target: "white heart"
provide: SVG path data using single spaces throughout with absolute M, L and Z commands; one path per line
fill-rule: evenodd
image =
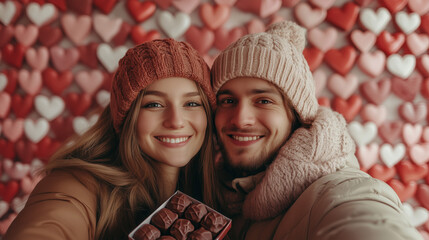
M 25 196 L 21 197 L 16 197 L 12 200 L 11 204 L 11 208 L 17 213 L 21 212 L 23 208 L 24 208 L 26 203 L 28 199 L 28 196 Z
M 381 159 L 388 168 L 392 167 L 402 159 L 405 155 L 406 149 L 404 144 L 400 143 L 396 144 L 393 148 L 392 145 L 386 143 L 381 146 L 380 151 L 380 157 Z
M 416 13 L 411 13 L 409 14 L 403 11 L 396 13 L 395 19 L 396 23 L 401 30 L 406 34 L 409 34 L 414 31 L 420 26 L 421 20 L 420 16 Z
M 378 131 L 377 128 L 376 124 L 372 122 L 368 122 L 363 125 L 360 122 L 354 121 L 350 123 L 349 122 L 348 129 L 350 134 L 355 141 L 358 146 L 364 146 L 371 142 L 376 136 Z
M 127 50 L 126 46 L 121 46 L 114 49 L 113 49 L 107 44 L 103 43 L 98 46 L 97 51 L 97 56 L 99 60 L 107 70 L 111 73 L 115 71 L 117 69 L 119 60 L 124 56 Z
M 418 207 L 414 208 L 408 203 L 404 202 L 403 205 L 404 211 L 406 215 L 412 226 L 417 227 L 418 227 L 426 222 L 429 218 L 429 214 L 428 210 L 422 207 Z
M 15 15 L 16 11 L 16 7 L 13 1 L 8 1 L 4 3 L 1 3 L 0 1 L 0 19 L 4 24 L 5 25 L 9 25 Z
M 0 200 L 0 218 L 2 218 L 9 209 L 9 205 L 6 201 Z
M 85 132 L 92 126 L 95 124 L 98 119 L 99 116 L 97 115 L 93 115 L 88 120 L 84 117 L 75 117 L 73 120 L 73 128 L 75 132 L 79 135 L 81 135 Z
M 181 36 L 187 31 L 191 24 L 191 21 L 190 16 L 186 14 L 178 11 L 174 17 L 169 11 L 161 11 L 161 13 L 159 14 L 157 19 L 159 24 L 161 28 L 169 37 L 173 38 L 177 38 Z
M 36 122 L 30 119 L 25 119 L 24 124 L 24 130 L 26 135 L 28 139 L 35 143 L 37 143 L 46 136 L 49 131 L 50 126 L 47 120 L 43 118 L 39 118 Z
M 5 74 L 1 73 L 0 74 L 0 92 L 1 92 L 6 88 L 8 81 L 8 80 Z
M 41 6 L 37 3 L 32 3 L 28 4 L 27 9 L 27 15 L 30 20 L 38 26 L 42 26 L 43 25 L 47 22 L 52 19 L 57 15 L 57 11 L 54 5 L 50 3 L 46 3 Z
M 405 79 L 410 76 L 413 71 L 414 71 L 416 63 L 416 59 L 414 55 L 408 54 L 404 55 L 403 57 L 398 54 L 391 54 L 387 59 L 387 69 L 393 74 L 404 79 Z
M 372 9 L 367 8 L 362 10 L 360 16 L 360 20 L 363 25 L 368 29 L 374 33 L 378 35 L 381 31 L 383 31 L 391 19 L 391 16 L 389 12 L 386 8 L 380 7 L 377 11 L 377 13 Z
M 53 96 L 50 100 L 47 96 L 39 95 L 35 97 L 35 107 L 39 114 L 46 118 L 46 119 L 50 121 L 53 120 L 59 116 L 63 111 L 65 107 L 65 103 L 64 103 L 63 99 L 57 96 Z
M 99 105 L 103 107 L 105 107 L 109 104 L 110 100 L 110 92 L 109 92 L 105 90 L 101 90 L 97 93 L 96 98 L 96 100 Z
M 18 180 L 19 180 L 25 177 L 30 171 L 30 165 L 19 162 L 15 162 L 9 159 L 4 159 L 3 162 L 3 168 L 6 174 L 13 179 Z

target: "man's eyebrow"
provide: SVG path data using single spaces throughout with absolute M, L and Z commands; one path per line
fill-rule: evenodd
M 166 93 L 158 91 L 149 90 L 144 93 L 145 97 L 147 95 L 151 95 L 163 97 L 166 97 L 167 95 Z M 201 96 L 200 95 L 198 91 L 194 91 L 192 92 L 188 92 L 182 95 L 185 97 Z

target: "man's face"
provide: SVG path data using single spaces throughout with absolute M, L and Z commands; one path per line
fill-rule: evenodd
M 239 170 L 250 171 L 258 169 L 265 163 L 273 158 L 289 136 L 291 129 L 291 120 L 288 116 L 284 99 L 277 87 L 265 80 L 257 78 L 240 77 L 226 82 L 218 92 L 217 98 L 218 106 L 215 117 L 215 123 L 219 139 L 223 147 L 224 153 L 230 166 Z

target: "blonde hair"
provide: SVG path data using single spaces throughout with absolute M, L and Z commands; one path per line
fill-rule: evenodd
M 44 169 L 44 173 L 48 174 L 55 170 L 64 170 L 83 173 L 79 179 L 92 191 L 96 193 L 98 201 L 97 219 L 95 239 L 116 239 L 123 238 L 141 221 L 157 208 L 163 201 L 161 194 L 163 185 L 160 178 L 159 170 L 153 160 L 144 154 L 139 147 L 136 134 L 136 124 L 140 107 L 140 103 L 143 96 L 143 90 L 134 101 L 125 119 L 121 132 L 116 135 L 113 124 L 110 107 L 106 107 L 93 127 L 81 136 L 76 136 L 56 152 Z M 198 90 L 202 99 L 207 118 L 207 127 L 204 142 L 199 152 L 181 171 L 178 184 L 180 190 L 202 201 L 214 208 L 218 207 L 217 201 L 218 195 L 216 191 L 217 186 L 214 168 L 214 151 L 212 110 L 206 95 L 197 83 Z

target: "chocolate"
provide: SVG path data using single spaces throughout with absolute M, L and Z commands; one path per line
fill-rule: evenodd
M 161 235 L 160 231 L 154 226 L 150 224 L 145 224 L 142 226 L 134 233 L 133 238 L 136 240 L 154 240 L 158 239 Z
M 194 203 L 196 204 L 191 204 L 186 210 L 184 214 L 184 216 L 185 218 L 190 220 L 194 223 L 199 223 L 203 217 L 207 214 L 207 208 L 201 203 Z
M 201 227 L 193 232 L 188 236 L 188 240 L 211 240 L 213 239 L 212 234 L 211 232 Z
M 156 240 L 176 240 L 174 237 L 166 235 L 165 235 L 163 236 L 162 236 Z
M 221 230 L 223 229 L 227 222 L 227 219 L 219 213 L 213 211 L 206 214 L 201 223 L 202 226 L 206 229 L 216 234 Z
M 155 214 L 154 214 L 151 220 L 151 223 L 157 227 L 162 231 L 166 231 L 174 222 L 178 217 L 178 215 L 170 210 L 166 208 L 164 208 L 160 210 Z
M 173 196 L 167 204 L 166 207 L 175 212 L 179 214 L 183 213 L 188 206 L 192 203 L 192 201 L 189 197 L 184 194 L 180 193 L 177 193 L 177 194 Z
M 187 235 L 191 232 L 194 231 L 194 227 L 190 221 L 186 219 L 179 219 L 175 221 L 170 230 L 170 234 L 175 237 L 176 240 L 185 240 L 187 239 Z

